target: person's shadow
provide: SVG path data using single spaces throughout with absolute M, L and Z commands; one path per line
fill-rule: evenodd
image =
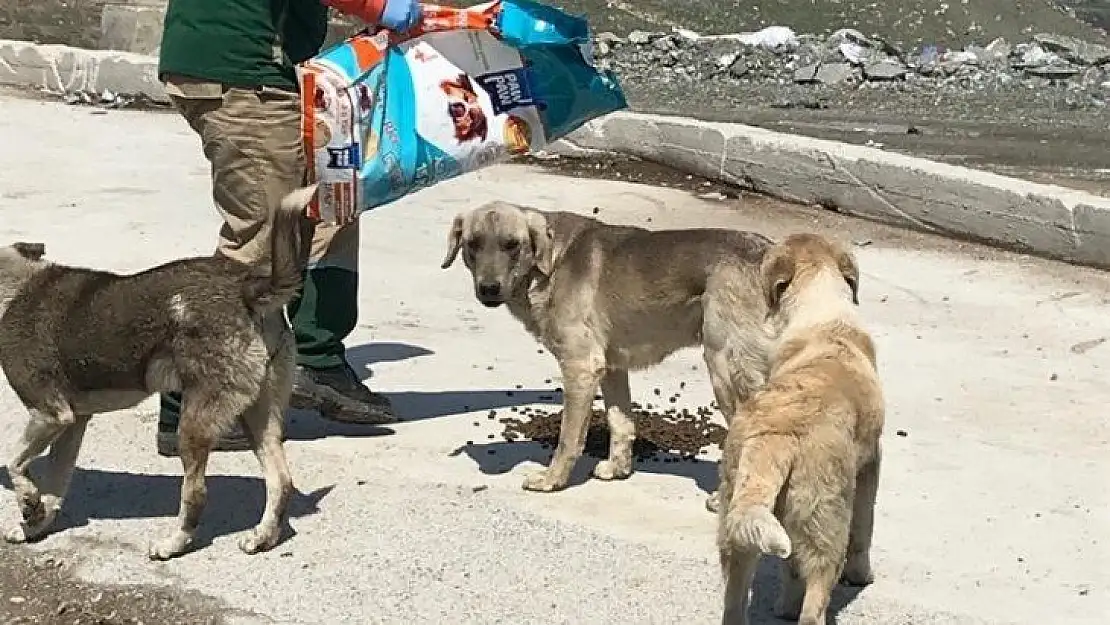
M 165 527 L 158 530 L 167 534 L 171 531 L 180 507 L 181 476 L 121 472 L 78 468 L 74 472 L 71 484 L 59 517 L 47 538 L 55 533 L 88 525 L 90 520 L 108 520 L 166 518 Z M 261 517 L 265 501 L 265 485 L 261 478 L 221 475 L 207 475 L 208 499 L 196 537 L 194 550 L 208 546 L 215 538 L 245 531 L 257 525 Z M 282 543 L 296 534 L 287 521 L 319 513 L 319 502 L 335 488 L 333 484 L 305 494 L 295 489 L 288 505 Z M 0 468 L 0 487 L 13 490 L 7 468 Z M 46 458 L 40 456 L 32 465 L 32 475 L 40 475 L 34 468 Z M 162 537 L 159 533 L 153 536 L 154 541 Z

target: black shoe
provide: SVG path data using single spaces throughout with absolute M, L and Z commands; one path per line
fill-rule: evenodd
M 244 451 L 251 450 L 252 446 L 241 425 L 236 423 L 234 427 L 216 441 L 213 451 Z M 156 444 L 158 454 L 165 457 L 179 457 L 179 436 L 177 430 L 167 430 L 159 429 Z
M 295 374 L 291 404 L 293 408 L 316 410 L 325 418 L 334 421 L 353 424 L 378 425 L 398 422 L 389 399 L 368 389 L 349 365 L 345 364 L 325 369 L 314 369 L 298 366 Z

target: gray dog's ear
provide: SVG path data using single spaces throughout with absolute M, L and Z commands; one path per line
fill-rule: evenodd
M 527 219 L 530 239 L 536 268 L 547 277 L 551 275 L 554 259 L 553 238 L 545 216 L 537 211 L 527 211 Z
M 441 269 L 447 269 L 453 264 L 461 248 L 462 242 L 464 215 L 460 213 L 454 219 L 448 234 L 448 246 L 447 253 L 441 264 Z
M 783 249 L 773 249 L 767 253 L 761 265 L 760 273 L 767 305 L 770 313 L 776 311 L 785 292 L 795 277 L 795 260 L 790 251 Z
M 45 254 L 45 246 L 41 243 L 37 243 L 17 242 L 12 246 L 23 258 L 34 261 L 40 260 Z

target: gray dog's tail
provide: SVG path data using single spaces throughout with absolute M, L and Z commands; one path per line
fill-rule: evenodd
M 271 228 L 271 262 L 270 275 L 262 279 L 250 280 L 245 284 L 243 294 L 248 306 L 257 312 L 265 314 L 281 308 L 293 300 L 301 288 L 313 225 L 305 216 L 305 209 L 317 191 L 317 185 L 312 185 L 296 189 L 282 199 L 280 207 L 274 216 Z

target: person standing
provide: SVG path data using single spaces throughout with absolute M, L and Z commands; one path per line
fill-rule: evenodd
M 319 53 L 327 32 L 329 7 L 366 22 L 400 32 L 412 29 L 422 16 L 417 0 L 168 0 L 160 53 L 159 76 L 173 105 L 197 135 L 210 166 L 215 205 L 224 222 L 219 232 L 217 252 L 250 265 L 269 267 L 270 218 L 285 195 L 305 183 L 306 167 L 300 127 L 300 102 L 295 65 Z M 353 330 L 357 321 L 359 227 L 357 222 L 341 227 L 315 224 L 303 292 L 286 310 L 296 338 L 297 362 L 292 403 L 295 407 L 317 409 L 326 418 L 349 423 L 378 424 L 396 421 L 389 399 L 366 388 L 347 360 L 343 341 Z M 177 455 L 177 427 L 180 414 L 180 394 L 165 394 L 161 396 L 157 442 L 160 455 Z M 240 428 L 222 437 L 214 449 L 226 451 L 251 448 Z

